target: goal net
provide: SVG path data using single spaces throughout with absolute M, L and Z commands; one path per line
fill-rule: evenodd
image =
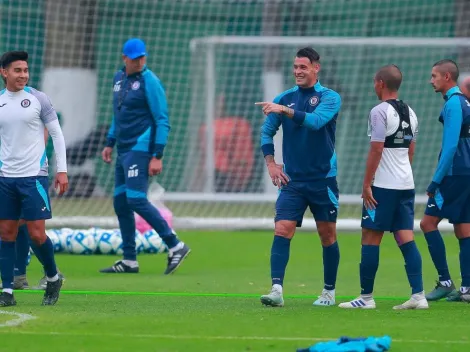
M 25 49 L 30 53 L 31 84 L 47 93 L 58 111 L 66 139 L 71 189 L 65 197 L 53 197 L 54 217 L 47 226 L 92 226 L 117 227 L 112 204 L 114 169 L 99 159 L 112 116 L 112 76 L 121 66 L 121 47 L 129 37 L 141 37 L 148 45 L 148 65 L 162 80 L 167 92 L 172 129 L 164 160 L 164 173 L 153 181 L 148 195 L 155 201 L 163 202 L 173 213 L 175 228 L 272 228 L 277 191 L 267 176 L 259 144 L 259 136 L 264 117 L 254 102 L 273 99 L 276 95 L 293 86 L 292 62 L 297 50 L 304 46 L 312 46 L 320 53 L 322 65 L 320 80 L 322 84 L 339 92 L 343 102 L 337 124 L 336 145 L 340 194 L 340 229 L 359 229 L 361 213 L 361 188 L 368 146 L 367 129 L 368 112 L 378 102 L 373 89 L 373 75 L 380 66 L 392 63 L 400 67 L 405 77 L 399 94 L 418 114 L 420 134 L 413 166 L 417 193 L 417 216 L 423 212 L 424 192 L 436 165 L 442 131 L 437 119 L 443 101 L 428 84 L 432 63 L 443 58 L 452 58 L 459 64 L 463 76 L 470 71 L 470 26 L 467 20 L 470 9 L 463 0 L 395 0 L 377 2 L 372 0 L 237 0 L 85 0 L 5 0 L 0 3 L 1 35 L 1 51 Z M 278 161 L 282 161 L 280 131 L 275 140 Z M 304 228 L 311 229 L 315 223 L 307 212 Z M 52 143 L 48 144 L 48 156 L 53 159 Z

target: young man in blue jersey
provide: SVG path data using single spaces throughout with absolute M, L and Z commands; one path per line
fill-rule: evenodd
M 415 113 L 408 105 L 398 98 L 398 91 L 402 81 L 402 73 L 396 65 L 387 65 L 378 70 L 374 78 L 374 86 L 377 97 L 381 102 L 372 109 L 369 116 L 368 133 L 370 140 L 370 147 L 366 164 L 362 195 L 363 201 L 360 277 L 361 295 L 353 300 L 339 304 L 339 308 L 354 309 L 375 309 L 376 305 L 373 295 L 374 284 L 379 262 L 380 245 L 385 231 L 392 232 L 401 251 L 405 262 L 405 268 L 409 283 L 412 289 L 411 298 L 402 304 L 393 307 L 398 310 L 407 309 L 428 309 L 428 304 L 423 291 L 422 268 L 422 259 L 414 239 L 413 229 L 414 225 L 414 213 L 415 187 L 411 164 L 413 158 L 418 128 L 418 120 Z
M 47 278 L 47 286 L 42 305 L 53 305 L 57 302 L 62 282 L 56 267 L 52 242 L 47 236 L 45 230 L 45 220 L 51 218 L 51 211 L 48 193 L 48 172 L 44 136 L 46 127 L 52 137 L 57 161 L 57 172 L 54 185 L 61 195 L 68 189 L 66 154 L 65 143 L 56 113 L 48 97 L 42 92 L 27 86 L 29 77 L 28 62 L 28 53 L 16 50 L 3 55 L 2 74 L 6 80 L 6 89 L 2 90 L 0 96 L 0 128 L 2 144 L 0 146 L 0 195 L 3 205 L 0 209 L 0 235 L 2 242 L 0 248 L 0 267 L 3 291 L 0 296 L 0 306 L 12 306 L 17 304 L 13 295 L 14 269 L 16 258 L 16 240 L 20 218 L 24 219 L 36 253 L 44 268 Z
M 169 249 L 168 262 L 164 274 L 171 274 L 177 269 L 190 252 L 190 248 L 178 239 L 176 235 L 156 208 L 148 201 L 147 196 L 149 177 L 159 175 L 163 168 L 162 159 L 170 128 L 167 103 L 165 93 L 161 82 L 151 70 L 145 65 L 147 54 L 145 44 L 141 39 L 132 38 L 125 43 L 123 49 L 123 58 L 125 66 L 115 74 L 113 82 L 114 87 L 113 102 L 114 117 L 108 136 L 107 144 L 102 153 L 103 160 L 109 164 L 111 160 L 113 147 L 117 147 L 117 156 L 115 172 L 114 207 L 118 220 L 123 240 L 123 258 L 110 267 L 100 270 L 103 273 L 139 273 L 139 267 L 136 256 L 135 232 L 136 228 L 134 215 L 135 211 L 156 230 Z
M 468 98 L 463 95 L 457 85 L 459 74 L 458 66 L 454 61 L 445 59 L 434 64 L 431 73 L 431 83 L 436 93 L 441 93 L 445 101 L 439 117 L 439 122 L 443 124 L 443 135 L 442 146 L 437 167 L 431 182 L 426 191 L 429 197 L 424 217 L 421 221 L 420 226 L 425 235 L 431 257 L 439 276 L 435 289 L 425 296 L 429 301 L 433 301 L 445 298 L 449 301 L 465 301 L 470 302 L 470 103 Z M 454 232 L 459 242 L 460 250 L 460 269 L 462 281 L 460 289 L 456 290 L 448 269 L 445 245 L 437 226 L 444 217 L 454 226 Z
M 272 182 L 279 188 L 279 196 L 276 203 L 275 233 L 271 251 L 271 267 L 272 289 L 269 294 L 261 296 L 261 302 L 268 306 L 283 306 L 283 281 L 289 258 L 291 240 L 295 234 L 296 228 L 301 226 L 305 210 L 309 207 L 315 219 L 323 250 L 324 278 L 324 287 L 320 296 L 313 304 L 317 306 L 331 306 L 335 304 L 335 287 L 340 255 L 336 235 L 336 221 L 339 207 L 338 202 L 338 188 L 336 180 L 337 167 L 336 163 L 335 142 L 336 121 L 341 105 L 341 99 L 338 93 L 321 85 L 318 79 L 320 68 L 320 56 L 314 49 L 307 47 L 298 51 L 294 59 L 293 70 L 296 86 L 284 92 L 275 98 L 273 103 L 265 102 L 258 103 L 267 117 L 261 129 L 261 147 Z M 284 166 L 275 163 L 273 138 L 281 125 L 283 130 L 283 150 Z

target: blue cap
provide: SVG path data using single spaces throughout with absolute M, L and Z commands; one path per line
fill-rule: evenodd
M 141 39 L 135 38 L 133 38 L 126 41 L 123 47 L 123 54 L 131 59 L 135 59 L 142 56 L 147 56 L 145 44 Z

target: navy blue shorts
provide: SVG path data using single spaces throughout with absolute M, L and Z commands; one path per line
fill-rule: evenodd
M 361 227 L 364 228 L 379 231 L 386 231 L 395 232 L 401 230 L 413 230 L 414 226 L 414 212 L 415 190 L 397 190 L 381 188 L 372 186 L 372 192 L 374 197 L 377 202 L 377 207 L 373 210 L 367 210 L 363 204 Z
M 446 176 L 441 183 L 434 197 L 429 199 L 425 210 L 425 214 L 431 216 L 448 219 L 451 224 L 470 223 L 470 176 L 466 175 L 460 176 Z
M 27 221 L 43 220 L 52 218 L 51 204 L 48 193 L 49 183 L 47 176 L 37 176 L 35 177 L 23 177 L 19 178 L 5 177 L 0 177 L 0 199 L 1 203 L 0 210 L 0 220 L 18 220 L 21 218 Z
M 130 198 L 146 198 L 147 196 L 149 177 L 149 164 L 152 156 L 147 152 L 133 151 L 128 152 L 118 155 L 115 168 L 115 183 L 114 196 L 124 193 Z
M 309 207 L 316 221 L 327 222 L 336 222 L 339 208 L 338 200 L 339 196 L 338 188 L 336 178 L 332 177 L 317 181 L 311 182 L 303 182 L 291 181 L 280 189 L 276 205 L 276 209 L 275 222 L 282 220 L 297 221 L 297 227 L 301 227 L 305 210 Z

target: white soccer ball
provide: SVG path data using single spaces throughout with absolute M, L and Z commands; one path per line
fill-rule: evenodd
M 143 235 L 147 243 L 145 247 L 147 248 L 146 251 L 148 253 L 162 253 L 167 251 L 167 247 L 161 238 L 156 231 L 152 229 L 144 233 Z
M 113 230 L 96 230 L 95 235 L 96 240 L 97 244 L 97 252 L 103 254 L 114 254 L 113 249 L 113 242 L 115 241 L 113 237 L 115 237 L 115 231 Z
M 138 254 L 144 252 L 145 248 L 145 238 L 141 235 L 139 231 L 136 230 L 135 240 L 136 244 L 136 253 Z
M 76 254 L 93 254 L 96 249 L 96 243 L 95 238 L 93 234 L 85 230 L 81 230 L 74 233 L 71 237 L 69 247 L 69 252 Z
M 68 251 L 68 250 L 70 246 L 70 242 L 71 238 L 75 231 L 71 229 L 66 228 L 62 228 L 64 229 L 56 230 L 57 236 L 58 234 L 60 247 L 63 251 Z

